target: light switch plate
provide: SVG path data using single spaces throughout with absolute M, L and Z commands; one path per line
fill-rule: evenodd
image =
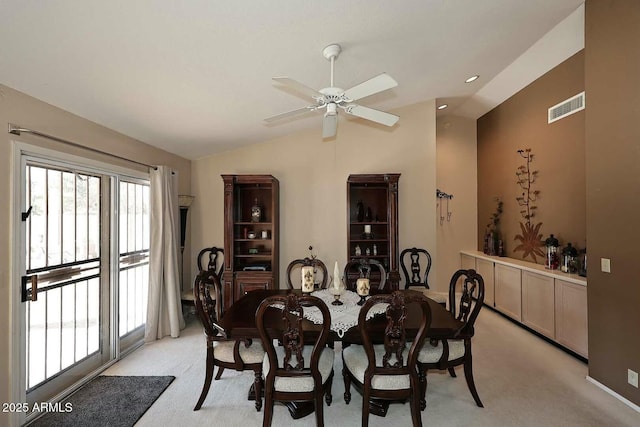
M 601 258 L 601 271 L 606 273 L 610 273 L 611 271 L 611 264 L 610 259 L 605 258 Z
M 633 386 L 637 388 L 638 388 L 638 373 L 630 369 L 628 369 L 628 383 Z

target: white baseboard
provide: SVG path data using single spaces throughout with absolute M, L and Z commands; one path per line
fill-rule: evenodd
M 587 381 L 588 381 L 595 385 L 609 394 L 616 398 L 636 411 L 640 413 L 640 407 L 609 388 L 605 386 L 596 380 L 589 376 L 586 376 Z

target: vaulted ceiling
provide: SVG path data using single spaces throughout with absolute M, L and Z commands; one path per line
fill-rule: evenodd
M 468 108 L 470 99 L 553 27 L 577 9 L 583 0 L 407 0 L 396 2 L 385 0 L 264 1 L 166 0 L 141 1 L 3 0 L 0 4 L 0 83 L 147 143 L 191 159 L 307 129 L 316 129 L 321 139 L 321 113 L 314 112 L 267 125 L 263 118 L 310 104 L 310 100 L 271 81 L 274 76 L 288 76 L 318 90 L 330 85 L 330 64 L 322 55 L 323 47 L 338 42 L 343 50 L 335 65 L 335 85 L 346 89 L 385 71 L 400 84 L 396 87 L 358 102 L 383 111 L 431 99 L 450 105 L 444 112 L 479 116 L 495 105 L 479 102 Z M 369 126 L 366 121 L 342 115 L 339 120 L 358 120 L 358 125 Z M 463 80 L 475 73 L 481 78 L 467 85 Z

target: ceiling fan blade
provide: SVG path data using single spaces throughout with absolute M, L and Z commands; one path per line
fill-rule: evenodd
M 388 126 L 392 126 L 399 120 L 398 116 L 385 112 L 367 107 L 362 106 L 358 105 L 351 105 L 345 109 L 346 112 L 355 116 L 359 117 L 382 124 Z
M 398 84 L 395 80 L 386 73 L 381 74 L 355 86 L 345 91 L 344 95 L 351 100 L 354 101 L 397 86 Z
M 337 115 L 335 114 L 331 115 L 325 114 L 323 121 L 323 131 L 322 138 L 328 138 L 332 137 L 336 135 L 337 127 Z
M 282 113 L 263 119 L 267 122 L 272 122 L 280 119 L 294 116 L 302 114 L 307 112 L 314 111 L 316 108 L 315 104 L 311 106 L 303 107 L 301 108 Z
M 278 82 L 296 91 L 309 96 L 313 98 L 323 97 L 322 93 L 319 92 L 297 81 L 285 76 L 281 77 L 274 77 L 273 80 Z

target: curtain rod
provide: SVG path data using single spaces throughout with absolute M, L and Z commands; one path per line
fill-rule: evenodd
M 89 147 L 73 142 L 60 138 L 29 129 L 20 127 L 9 123 L 8 128 L 8 132 L 15 135 L 21 135 L 21 133 L 28 133 L 45 138 L 66 144 L 79 148 L 87 150 L 119 159 L 157 170 L 157 166 L 155 166 L 140 162 L 127 158 L 123 157 L 97 149 Z

